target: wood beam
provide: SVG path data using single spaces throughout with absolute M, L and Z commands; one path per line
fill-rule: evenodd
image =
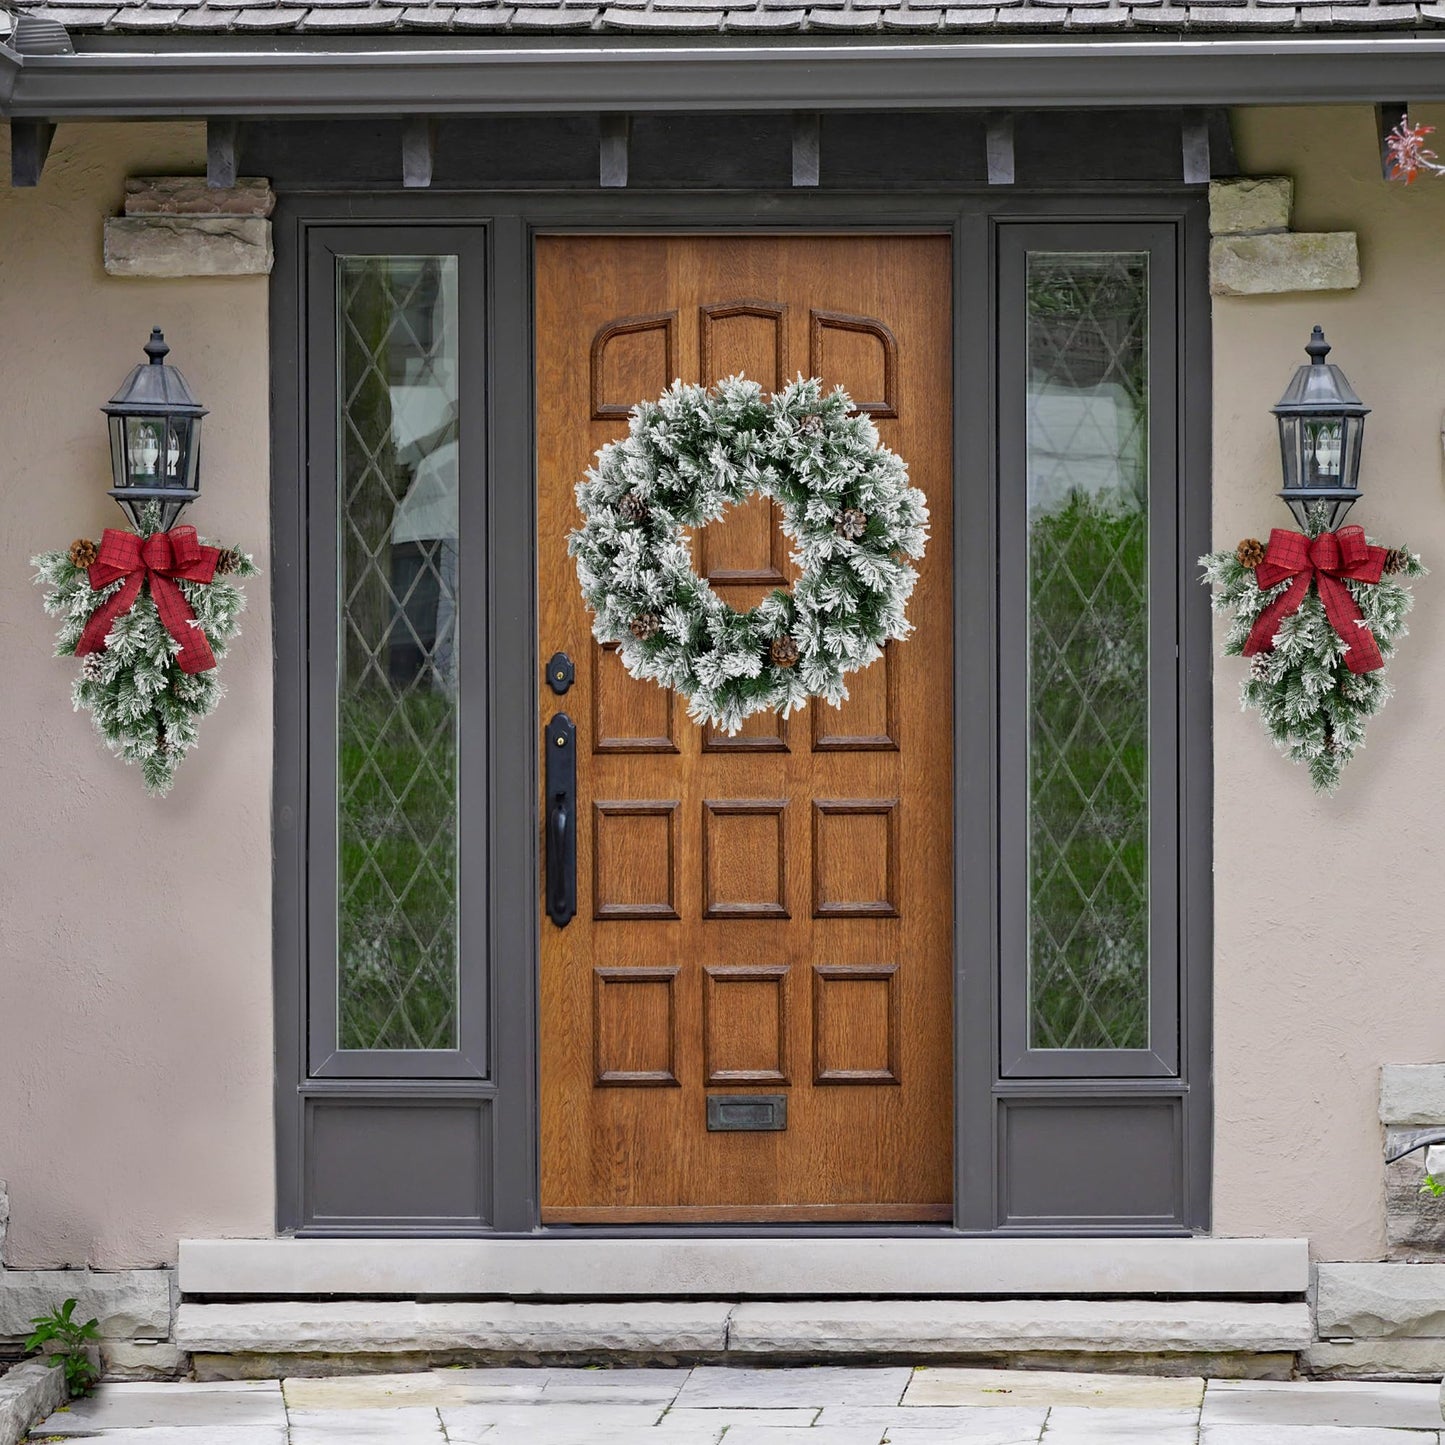
M 820 181 L 820 115 L 816 112 L 800 112 L 794 114 L 792 120 L 792 186 L 797 187 L 817 187 Z
M 1185 112 L 1181 128 L 1182 176 L 1185 183 L 1193 185 L 1207 185 L 1212 177 L 1209 117 L 1201 112 Z
M 1392 166 L 1388 156 L 1387 143 L 1390 134 L 1400 123 L 1408 121 L 1408 102 L 1386 102 L 1375 105 L 1376 124 L 1382 176 L 1386 180 L 1392 179 Z
M 428 188 L 432 183 L 436 136 L 436 122 L 429 117 L 411 117 L 404 123 L 402 138 L 402 179 L 405 188 Z
M 13 187 L 26 188 L 38 186 L 56 128 L 54 123 L 42 120 L 14 120 L 11 125 L 11 183 Z
M 239 122 L 231 118 L 213 118 L 207 121 L 207 185 L 214 189 L 228 189 L 235 186 L 238 173 L 238 156 Z
M 1012 185 L 1015 180 L 1014 119 L 1011 112 L 994 112 L 988 116 L 986 134 L 987 177 L 989 185 Z
M 626 188 L 628 181 L 631 116 L 627 114 L 603 114 L 600 119 L 599 186 L 606 188 Z

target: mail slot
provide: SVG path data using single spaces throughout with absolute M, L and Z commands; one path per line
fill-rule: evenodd
M 709 1131 L 781 1131 L 787 1128 L 787 1099 L 785 1095 L 707 1095 L 707 1127 Z

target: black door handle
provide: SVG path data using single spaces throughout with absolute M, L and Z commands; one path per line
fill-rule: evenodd
M 576 914 L 576 830 L 575 826 L 576 790 L 576 732 L 574 723 L 566 713 L 558 713 L 551 719 L 546 730 L 544 778 L 547 814 L 546 833 L 546 895 L 548 916 L 556 926 L 565 927 Z

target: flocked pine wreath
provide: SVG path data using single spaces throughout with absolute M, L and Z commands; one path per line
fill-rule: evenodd
M 927 537 L 928 515 L 924 494 L 910 484 L 904 460 L 880 444 L 876 428 L 841 388 L 825 394 L 818 380 L 800 378 L 772 396 L 740 375 L 709 388 L 677 382 L 661 397 L 633 408 L 627 436 L 602 448 L 576 493 L 584 524 L 568 537 L 598 641 L 616 644 L 627 672 L 682 693 L 691 717 L 735 733 L 749 715 L 768 708 L 786 715 L 815 696 L 837 706 L 847 697 L 846 675 L 877 660 L 884 644 L 911 631 L 905 613 Z M 693 568 L 688 529 L 704 526 L 756 492 L 776 500 L 799 574 L 789 590 L 777 589 L 748 612 L 731 608 Z
M 1376 582 L 1339 574 L 1360 615 L 1354 626 L 1364 623 L 1378 648 L 1379 662 L 1368 671 L 1353 671 L 1346 661 L 1352 645 L 1328 617 L 1317 579 L 1306 579 L 1307 590 L 1298 609 L 1280 618 L 1270 637 L 1249 641 L 1262 614 L 1296 584 L 1291 577 L 1262 587 L 1257 572 L 1280 537 L 1301 538 L 1301 534 L 1276 532 L 1269 545 L 1247 538 L 1233 551 L 1214 552 L 1200 559 L 1206 583 L 1214 586 L 1213 609 L 1231 618 L 1223 648 L 1227 655 L 1250 656 L 1250 668 L 1241 686 L 1241 707 L 1256 709 L 1276 745 L 1294 762 L 1307 765 L 1314 789 L 1333 793 L 1346 765 L 1363 743 L 1367 720 L 1379 712 L 1392 694 L 1384 666 L 1407 631 L 1405 621 L 1414 599 L 1400 579 L 1427 574 L 1419 556 L 1405 547 L 1385 549 L 1359 535 L 1359 542 L 1379 555 L 1356 570 L 1377 576 Z M 1311 516 L 1305 536 L 1312 542 L 1327 533 L 1322 513 Z
M 224 693 L 217 666 L 188 672 L 178 659 L 183 648 L 161 619 L 149 586 L 143 586 L 129 609 L 114 619 L 100 649 L 85 655 L 71 691 L 75 710 L 88 710 L 107 747 L 126 762 L 140 765 L 145 790 L 162 795 L 170 789 L 179 761 L 196 745 L 198 724 L 216 707 Z M 101 553 L 94 542 L 82 538 L 65 551 L 46 552 L 31 559 L 37 583 L 46 587 L 45 612 L 61 619 L 54 655 L 75 656 L 90 617 L 125 586 L 121 579 L 93 588 L 89 569 Z M 245 605 L 245 594 L 231 579 L 257 575 L 252 557 L 235 548 L 216 549 L 214 579 L 203 583 L 180 578 L 176 583 L 217 663 L 239 632 L 239 617 Z M 159 531 L 159 512 L 152 502 L 143 511 L 138 535 L 143 541 Z

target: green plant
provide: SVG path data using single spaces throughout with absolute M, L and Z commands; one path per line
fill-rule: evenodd
M 26 1342 L 26 1350 L 35 1351 L 51 1347 L 47 1362 L 51 1367 L 63 1369 L 70 1398 L 88 1395 L 101 1374 L 91 1354 L 91 1346 L 99 1337 L 99 1322 L 95 1317 L 82 1324 L 73 1317 L 78 1301 L 70 1297 L 61 1307 L 47 1315 L 36 1316 L 30 1322 L 35 1329 Z

